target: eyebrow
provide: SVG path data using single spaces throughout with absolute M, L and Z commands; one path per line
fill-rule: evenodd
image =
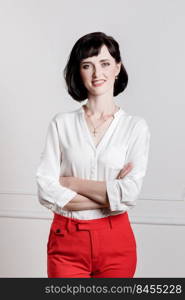
M 101 59 L 100 62 L 111 61 L 108 59 Z M 86 63 L 93 63 L 90 61 L 82 61 L 81 64 Z

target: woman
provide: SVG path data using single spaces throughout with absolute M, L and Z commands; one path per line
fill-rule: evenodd
M 50 121 L 45 145 L 37 171 L 37 177 L 38 195 L 40 203 L 54 212 L 54 217 L 52 222 L 47 246 L 48 262 L 48 277 L 86 277 L 118 277 L 122 278 L 134 276 L 137 259 L 137 249 L 135 237 L 129 219 L 127 211 L 135 205 L 142 186 L 143 178 L 146 172 L 149 148 L 150 132 L 146 121 L 138 116 L 131 116 L 114 103 L 114 98 L 126 88 L 128 80 L 127 73 L 122 63 L 118 44 L 115 39 L 101 32 L 93 32 L 82 37 L 75 43 L 64 71 L 64 75 L 69 93 L 73 99 L 80 102 L 87 99 L 86 103 L 76 110 L 70 112 L 58 113 Z

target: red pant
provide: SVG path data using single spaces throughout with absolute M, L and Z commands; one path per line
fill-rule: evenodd
M 129 278 L 133 277 L 135 272 L 137 259 L 136 247 L 136 243 L 133 231 L 131 227 L 127 212 L 125 213 L 98 219 L 88 220 L 80 220 L 68 218 L 57 214 L 55 214 L 51 227 L 47 246 L 48 262 L 48 277 L 69 278 L 76 278 L 80 277 L 87 278 L 91 277 L 102 278 L 114 277 L 121 278 Z

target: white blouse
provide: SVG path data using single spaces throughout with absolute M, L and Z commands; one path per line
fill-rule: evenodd
M 47 208 L 56 213 L 69 217 L 79 219 L 96 219 L 125 212 L 136 205 L 136 200 L 140 193 L 147 167 L 150 141 L 150 131 L 146 122 L 142 117 L 129 115 L 121 108 L 114 114 L 114 118 L 103 136 L 96 147 L 91 135 L 85 119 L 85 113 L 82 106 L 76 110 L 69 112 L 61 112 L 56 114 L 52 119 L 49 124 L 44 147 L 40 159 L 36 174 L 37 191 L 39 202 Z M 74 176 L 79 178 L 106 182 L 107 194 L 111 208 L 76 211 L 68 211 L 61 209 L 78 194 L 76 192 L 61 185 L 59 181 L 59 176 Z M 133 162 L 133 168 L 123 179 L 116 179 L 119 172 L 127 162 Z

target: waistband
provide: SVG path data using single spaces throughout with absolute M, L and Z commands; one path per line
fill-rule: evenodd
M 65 231 L 72 232 L 72 231 L 81 230 L 99 230 L 105 228 L 112 228 L 122 226 L 126 223 L 128 224 L 129 220 L 127 211 L 126 213 L 125 211 L 124 213 L 116 215 L 104 217 L 103 218 L 88 220 L 82 220 L 66 217 L 55 213 L 54 216 L 52 226 L 56 233 L 60 234 Z

